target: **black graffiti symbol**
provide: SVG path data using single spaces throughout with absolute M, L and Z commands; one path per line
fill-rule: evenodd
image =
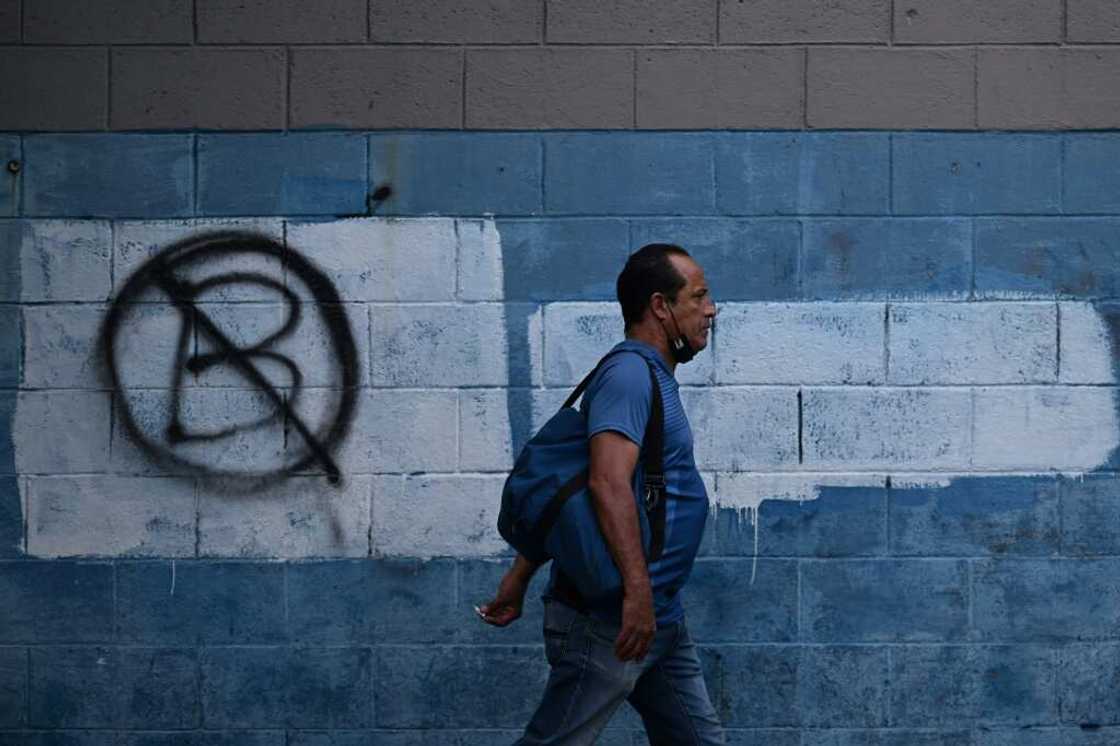
M 120 417 L 131 438 L 153 459 L 223 476 L 282 477 L 318 464 L 336 485 L 342 478 L 332 453 L 347 434 L 354 415 L 358 382 L 358 357 L 355 341 L 338 293 L 328 277 L 301 255 L 266 235 L 247 232 L 221 232 L 191 236 L 160 251 L 132 274 L 112 303 L 103 324 L 100 343 L 114 391 L 123 392 L 120 360 L 116 357 L 117 342 L 126 319 L 146 291 L 155 288 L 165 293 L 179 313 L 181 322 L 171 384 L 171 411 L 164 444 L 156 441 L 140 427 L 126 397 L 118 396 Z M 326 329 L 338 371 L 338 402 L 325 427 L 315 431 L 293 410 L 304 378 L 294 360 L 269 348 L 293 333 L 302 316 L 300 299 L 285 283 L 258 272 L 237 271 L 212 275 L 196 283 L 187 279 L 191 269 L 230 257 L 272 257 L 280 261 L 287 277 L 297 279 L 308 288 Z M 179 417 L 184 373 L 199 374 L 218 365 L 232 366 L 273 403 L 272 412 L 253 422 L 210 432 L 190 432 Z M 280 418 L 298 433 L 307 450 L 299 459 L 269 474 L 211 470 L 174 453 L 174 446 L 191 441 L 215 441 L 273 422 Z M 248 348 L 236 345 L 198 305 L 200 295 L 218 286 L 256 285 L 278 292 L 285 300 L 289 312 L 281 328 Z M 286 398 L 256 365 L 257 359 L 277 362 L 287 370 L 291 379 L 291 396 Z M 190 355 L 189 345 L 195 334 L 208 338 L 216 348 L 212 352 Z

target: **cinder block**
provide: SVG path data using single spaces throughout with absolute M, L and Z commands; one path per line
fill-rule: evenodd
M 378 133 L 370 136 L 370 187 L 375 190 L 384 186 L 392 187 L 392 195 L 377 209 L 384 214 L 405 215 L 537 215 L 542 211 L 541 177 L 542 164 L 540 139 L 534 134 L 472 133 Z
M 198 209 L 201 214 L 216 215 L 347 215 L 364 214 L 366 210 L 367 176 L 365 169 L 365 137 L 352 133 L 305 133 L 263 134 L 201 135 L 198 142 Z
M 890 33 L 890 11 L 886 0 L 847 0 L 824 4 L 803 0 L 784 2 L 780 0 L 765 0 L 751 3 L 723 3 L 720 7 L 720 43 L 844 42 L 851 43 L 879 43 L 887 41 Z
M 716 159 L 719 209 L 729 214 L 885 214 L 889 212 L 890 142 L 887 135 L 864 133 L 737 133 L 723 135 L 717 140 Z
M 231 648 L 204 648 L 200 655 L 202 708 L 205 728 L 368 728 L 373 724 L 372 705 L 373 657 L 369 647 L 334 647 L 293 649 L 276 647 L 235 647 Z
M 0 437 L 0 472 L 9 475 L 19 474 L 15 464 L 15 445 L 13 436 L 15 432 L 15 417 L 18 392 L 13 390 L 0 391 Z M 10 476 L 9 485 L 15 487 L 18 493 L 23 485 Z M 22 517 L 22 504 L 19 512 Z M 20 531 L 22 535 L 23 530 L 21 525 Z
M 66 48 L 6 46 L 0 51 L 0 130 L 99 130 L 105 128 L 108 120 L 108 62 L 106 49 L 100 48 Z M 31 159 L 37 170 L 45 165 Z
M 537 646 L 484 648 L 470 647 L 406 647 L 386 646 L 376 650 L 378 676 L 374 683 L 374 696 L 377 702 L 377 725 L 383 727 L 407 728 L 474 727 L 522 727 L 531 717 L 538 702 L 524 693 L 543 691 L 548 673 L 548 666 Z M 502 686 L 478 686 L 478 681 L 491 681 L 499 670 Z M 431 681 L 444 682 L 438 689 L 433 689 Z
M 971 395 L 967 389 L 957 388 L 942 389 L 886 388 L 867 389 L 821 388 L 803 390 L 803 432 L 804 464 L 819 469 L 888 468 L 893 467 L 914 469 L 963 467 L 968 465 L 970 453 Z
M 505 287 L 503 273 L 503 254 L 502 237 L 494 220 L 458 220 L 454 221 L 458 261 L 456 292 L 456 299 L 467 301 L 501 301 L 504 297 Z
M 802 639 L 820 642 L 919 642 L 964 640 L 968 632 L 969 610 L 969 583 L 967 562 L 958 560 L 846 560 L 804 562 L 801 567 L 801 589 Z
M 804 226 L 801 294 L 806 299 L 836 300 L 925 298 L 933 294 L 942 298 L 968 298 L 971 285 L 972 247 L 972 226 L 967 220 L 949 219 L 840 219 L 805 221 Z
M 516 624 L 503 628 L 496 628 L 487 624 L 480 624 L 472 607 L 489 601 L 494 598 L 502 578 L 511 565 L 509 559 L 493 560 L 459 560 L 458 567 L 459 577 L 455 607 L 452 616 L 452 623 L 456 625 L 456 637 L 470 644 L 487 645 L 533 645 L 541 643 L 544 611 L 543 605 L 539 600 L 545 590 L 550 574 L 542 568 L 533 578 L 526 593 L 521 617 Z M 622 725 L 615 720 L 612 725 Z
M 17 43 L 21 42 L 22 26 L 21 12 L 22 8 L 22 0 L 1 0 L 0 5 L 0 43 Z
M 284 226 L 280 219 L 227 219 L 161 220 L 157 221 L 120 221 L 113 224 L 114 246 L 114 292 L 119 293 L 124 286 L 149 260 L 160 252 L 188 239 L 206 234 L 235 231 L 261 234 L 283 246 Z M 284 268 L 279 257 L 266 252 L 228 251 L 217 249 L 175 264 L 176 276 L 193 284 L 216 283 L 204 295 L 203 300 L 214 302 L 280 300 L 281 296 L 274 290 L 249 283 L 220 283 L 217 278 L 234 273 L 255 273 L 280 282 L 285 280 Z M 148 302 L 167 302 L 171 297 L 161 290 L 154 288 L 137 296 L 137 300 Z
M 20 319 L 20 309 L 15 306 L 0 306 L 0 339 L 2 343 L 0 347 L 0 388 L 7 389 L 13 389 L 19 386 L 21 378 L 21 361 L 23 354 L 23 343 Z
M 1115 579 L 1120 563 L 1116 558 L 1101 559 L 1061 559 L 981 560 L 974 565 L 972 626 L 979 639 L 1006 642 L 1066 642 L 1109 639 L 1115 637 L 1115 620 L 1120 612 L 1120 590 L 1116 586 Z
M 116 572 L 116 628 L 119 641 L 131 644 L 215 645 L 272 644 L 286 641 L 284 598 L 284 566 L 271 563 L 188 561 L 170 562 L 119 562 Z
M 1120 275 L 1113 269 L 1111 258 L 1115 252 L 1115 235 L 1120 226 L 1120 220 L 1108 218 L 1039 218 L 1003 219 L 993 218 L 976 221 L 975 252 L 975 292 L 979 297 L 1052 298 L 1056 295 L 1077 298 L 1112 297 L 1120 293 Z
M 13 252 L 19 268 L 13 268 L 15 276 L 0 282 L 4 300 L 32 302 L 87 301 L 106 301 L 110 291 L 110 265 L 112 250 L 112 237 L 109 223 L 100 221 L 21 220 L 6 222 L 0 230 L 5 251 Z
M 27 649 L 15 647 L 0 648 L 0 725 L 6 728 L 15 728 L 27 726 L 27 710 L 29 653 Z
M 792 560 L 763 560 L 756 562 L 740 559 L 704 559 L 696 563 L 684 592 L 689 632 L 704 643 L 793 642 L 798 638 L 797 562 Z
M 102 377 L 102 359 L 97 348 L 98 336 L 106 308 L 99 304 L 80 304 L 76 305 L 57 305 L 27 306 L 23 308 L 24 331 L 23 385 L 29 388 L 102 388 L 108 385 L 108 377 Z
M 89 643 L 108 642 L 113 639 L 113 566 L 109 563 L 61 561 L 0 562 L 0 597 L 6 612 L 0 619 L 0 639 L 6 645 L 24 643 Z
M 5 172 L 0 173 L 0 217 L 13 216 L 17 214 L 19 198 L 19 174 L 13 174 L 5 168 Z M 0 136 L 0 157 L 5 165 L 13 161 L 22 163 L 22 147 L 20 137 L 14 136 Z M 4 27 L 3 14 L 3 3 L 0 1 L 0 28 Z
M 807 123 L 814 128 L 969 129 L 975 127 L 974 51 L 966 49 L 916 49 L 834 48 L 809 48 L 807 75 Z
M 292 249 L 303 252 L 332 282 L 344 301 L 454 301 L 456 285 L 456 230 L 454 221 L 446 219 L 400 220 L 369 218 L 327 222 L 288 222 L 287 241 Z M 310 297 L 307 289 L 294 288 L 305 298 Z
M 894 209 L 897 214 L 981 214 L 1058 213 L 1061 206 L 1061 139 L 1055 136 L 1036 135 L 955 134 L 914 134 L 895 136 L 893 143 L 893 179 Z
M 907 727 L 958 727 L 964 724 L 1032 726 L 1057 723 L 1058 705 L 1055 695 L 1055 671 L 1052 651 L 1042 646 L 1017 645 L 1013 646 L 903 646 L 892 649 L 891 679 L 892 683 L 891 703 L 892 724 Z
M 458 446 L 457 393 L 449 390 L 429 390 L 417 391 L 376 389 L 362 393 L 359 412 L 339 453 L 338 462 L 345 473 L 401 473 L 454 471 L 458 462 Z M 301 401 L 294 406 L 297 413 L 303 412 Z
M 364 558 L 358 559 L 287 562 L 284 567 L 286 588 L 287 622 L 288 633 L 293 643 L 317 645 L 362 645 L 371 643 L 372 620 L 370 616 L 371 580 L 371 561 Z
M 718 474 L 713 499 L 715 509 L 710 521 L 713 535 L 712 554 L 728 556 L 784 556 L 834 557 L 884 554 L 886 549 L 886 491 L 884 477 L 880 475 L 843 473 L 791 474 L 737 472 Z
M 798 409 L 797 392 L 793 387 L 768 387 L 746 388 L 715 387 L 699 389 L 687 388 L 680 392 L 694 436 L 696 463 L 701 469 L 738 471 L 771 467 L 786 468 L 798 463 L 797 428 Z
M 986 384 L 1055 382 L 1057 378 L 1057 306 L 1052 303 L 925 303 L 890 305 L 889 358 L 889 381 L 898 384 Z
M 107 470 L 109 452 L 110 398 L 108 393 L 84 391 L 27 391 L 18 395 L 12 438 L 15 448 L 15 463 L 17 472 L 23 474 L 50 474 L 101 473 Z
M 97 556 L 144 556 L 177 557 L 193 556 L 195 549 L 195 490 L 193 482 L 177 479 L 126 478 L 107 476 L 84 476 L 80 477 L 33 477 L 28 480 L 27 515 L 28 553 L 40 557 Z
M 889 730 L 856 730 L 818 729 L 805 731 L 800 746 L 960 746 L 964 744 L 973 744 L 972 733 L 967 730 L 946 730 L 936 731 L 893 728 Z M 1016 741 L 1019 746 L 1049 746 L 1050 742 Z M 980 737 L 991 737 L 988 731 L 979 731 Z M 996 744 L 983 741 L 983 746 L 996 746 Z M 1019 736 L 1021 731 L 1016 730 L 1014 735 Z M 978 746 L 982 743 L 977 741 Z
M 570 49 L 534 48 L 468 50 L 466 54 L 465 127 L 472 129 L 532 129 L 629 128 L 633 125 L 634 107 L 634 52 L 621 49 Z
M 1067 9 L 1067 41 L 1078 43 L 1104 43 L 1120 41 L 1120 8 L 1108 0 L 1068 0 Z
M 1012 727 L 998 728 L 987 728 L 976 731 L 975 746 L 1065 746 L 1069 744 L 1092 744 L 1099 734 L 1105 739 L 1111 736 L 1110 729 L 1095 729 L 1091 733 L 1077 728 L 1044 727 L 1016 728 Z
M 1120 213 L 1120 176 L 1115 169 L 1108 167 L 1120 158 L 1120 136 L 1101 134 L 1078 134 L 1064 136 L 1063 207 L 1065 213 Z
M 636 127 L 644 129 L 749 128 L 800 128 L 804 120 L 803 80 L 804 72 L 804 53 L 797 48 L 757 48 L 753 49 L 706 49 L 642 50 L 637 53 L 637 80 Z
M 883 383 L 885 376 L 884 346 L 885 342 L 884 305 L 868 303 L 823 303 L 759 304 L 725 304 L 717 318 L 719 352 L 716 364 L 716 380 L 722 384 L 821 384 L 838 383 L 861 384 Z
M 893 475 L 889 495 L 890 553 L 896 555 L 959 556 L 995 555 L 1053 555 L 1058 552 L 1060 537 L 1060 515 L 1057 480 L 1047 476 L 978 476 L 930 474 L 926 475 Z
M 910 0 L 894 4 L 893 11 L 894 42 L 908 44 L 1043 43 L 1060 43 L 1063 39 L 1063 3 L 1059 0 L 1000 0 L 979 4 L 961 0 L 938 2 L 931 0 Z
M 710 214 L 714 207 L 714 181 L 712 171 L 713 137 L 704 133 L 614 135 L 609 133 L 574 133 L 545 135 L 545 207 L 550 214 L 609 214 L 660 215 Z
M 232 2 L 228 0 L 202 0 L 196 7 L 198 42 L 204 43 L 256 44 L 311 43 L 321 44 L 359 42 L 365 41 L 366 3 L 361 0 L 330 0 L 312 5 L 296 2 L 269 2 L 265 0 L 252 0 L 248 2 Z
M 505 475 L 451 475 L 445 476 L 373 477 L 372 512 L 372 548 L 375 557 L 415 557 L 424 558 L 442 556 L 468 557 L 493 555 L 506 551 L 506 545 L 495 528 L 500 504 L 500 497 Z
M 279 129 L 285 126 L 286 55 L 283 49 L 209 49 L 189 48 L 120 48 L 112 50 L 111 128 L 116 130 L 187 129 Z
M 663 219 L 651 218 L 631 221 L 631 246 L 636 249 L 647 243 L 673 243 L 683 246 L 703 268 L 715 302 L 794 299 L 798 294 L 798 258 L 800 243 L 800 226 L 793 220 L 740 220 L 691 218 Z
M 193 184 L 192 135 L 73 134 L 69 135 L 30 135 L 23 138 L 24 160 L 35 165 L 24 177 L 23 214 L 30 216 L 87 217 L 174 217 L 190 215 L 193 210 Z
M 38 44 L 191 44 L 194 35 L 190 6 L 174 0 L 157 0 L 150 2 L 139 0 L 95 0 L 83 3 L 72 3 L 65 0 L 29 0 L 24 3 L 23 20 L 23 42 Z
M 459 128 L 462 123 L 462 94 L 463 56 L 460 50 L 447 48 L 323 48 L 292 49 L 290 63 L 289 126 L 297 128 L 319 127 L 362 128 Z
M 890 680 L 888 650 L 884 647 L 856 646 L 827 646 L 801 649 L 803 657 L 799 672 L 798 696 L 803 725 L 811 727 L 882 727 L 887 725 L 888 702 Z
M 18 558 L 26 556 L 24 517 L 24 507 L 25 481 L 23 477 L 12 475 L 0 476 L 0 557 L 9 558 Z M 12 397 L 8 396 L 0 398 L 0 416 L 4 420 L 8 420 L 7 403 Z M 5 448 L 6 461 L 2 471 L 14 471 L 11 455 L 11 446 Z M 0 426 L 7 430 L 7 421 Z
M 1120 536 L 1113 529 L 1115 519 L 1120 518 L 1120 482 L 1115 474 L 1085 474 L 1060 480 L 1061 506 L 1061 551 L 1063 555 L 1072 556 L 1115 555 L 1120 554 Z
M 981 49 L 977 54 L 978 123 L 982 129 L 1110 129 L 1120 125 L 1120 92 L 1113 83 L 1120 72 L 1120 50 L 1106 48 L 1098 49 L 1029 47 Z
M 197 727 L 200 723 L 198 665 L 198 653 L 193 649 L 162 648 L 84 647 L 41 647 L 31 650 L 29 695 L 30 723 L 38 728 L 83 727 L 115 727 L 184 729 Z
M 1115 394 L 1109 387 L 1019 387 L 979 388 L 974 391 L 974 435 L 972 467 L 979 469 L 1076 470 L 1092 468 L 1110 463 L 1111 455 L 1120 438 L 1120 425 L 1117 420 Z
M 460 458 L 459 469 L 466 471 L 494 471 L 505 472 L 511 469 L 515 457 L 527 441 L 562 405 L 570 393 L 570 389 L 475 389 L 460 392 L 459 435 Z
M 452 560 L 435 560 L 429 561 L 376 559 L 369 562 L 370 585 L 366 600 L 366 612 L 374 644 L 382 645 L 417 644 L 446 644 L 460 637 L 460 623 L 457 619 L 455 592 L 457 577 L 456 563 Z M 424 619 L 426 623 L 416 624 L 418 619 Z
M 345 475 L 340 486 L 329 486 L 322 477 L 291 477 L 266 492 L 248 496 L 223 494 L 221 489 L 208 489 L 205 483 L 200 486 L 199 503 L 199 552 L 200 556 L 309 558 L 314 557 L 363 557 L 369 554 L 370 482 L 369 477 Z
M 251 731 L 240 730 L 236 731 L 172 732 L 155 733 L 151 732 L 121 733 L 119 741 L 112 743 L 90 742 L 88 746 L 194 746 L 199 739 L 204 739 L 208 746 L 285 746 L 286 731 Z M 327 732 L 292 731 L 293 737 L 297 734 L 309 734 L 313 738 L 320 736 Z M 80 746 L 87 746 L 84 736 Z M 84 733 L 97 733 L 97 731 L 85 731 Z
M 1117 679 L 1120 675 L 1120 645 L 1112 643 L 1079 644 L 1064 646 L 1056 652 L 1058 675 L 1058 694 L 1062 721 L 1082 724 L 1089 723 L 1115 723 L 1117 718 L 1117 708 L 1115 696 Z M 1113 735 L 1116 729 L 1102 729 L 1109 735 Z
M 537 385 L 540 379 L 540 312 L 536 307 L 513 304 L 426 305 L 371 305 L 372 384 L 376 386 L 402 387 L 419 386 L 482 386 Z
M 558 303 L 545 306 L 545 385 L 552 386 L 575 387 L 599 360 L 616 345 L 624 340 L 623 319 L 618 304 Z M 712 380 L 713 352 L 705 349 L 687 364 L 678 365 L 674 375 L 681 384 L 706 384 Z
M 711 43 L 716 40 L 716 2 L 712 0 L 690 0 L 669 4 L 659 3 L 654 0 L 626 0 L 607 5 L 588 0 L 551 0 L 548 5 L 546 38 L 549 43 L 604 44 L 644 44 Z
M 542 3 L 519 0 L 452 0 L 373 0 L 370 4 L 370 24 L 369 33 L 371 41 L 382 43 L 427 43 L 472 44 L 533 43 L 541 42 Z
M 708 654 L 702 657 L 709 683 L 708 689 L 723 725 L 728 728 L 751 727 L 789 727 L 799 725 L 801 716 L 798 698 L 799 672 L 803 659 L 801 647 L 790 645 L 736 645 L 707 648 Z

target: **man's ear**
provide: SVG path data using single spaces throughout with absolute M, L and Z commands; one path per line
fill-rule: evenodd
M 668 319 L 669 315 L 667 308 L 667 302 L 663 293 L 655 292 L 650 297 L 650 310 L 654 317 L 660 321 L 664 321 Z

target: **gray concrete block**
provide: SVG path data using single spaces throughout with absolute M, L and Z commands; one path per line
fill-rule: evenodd
M 1114 84 L 1120 73 L 1120 49 L 1034 48 L 999 48 L 978 51 L 978 114 L 980 127 L 1007 129 L 1102 129 L 1120 126 L 1120 89 Z
M 105 301 L 109 297 L 112 239 L 109 223 L 100 221 L 24 220 L 6 223 L 0 234 L 0 252 L 11 252 L 18 257 L 18 285 L 0 280 L 0 300 L 34 302 Z
M 809 48 L 807 77 L 807 119 L 810 127 L 829 128 L 967 129 L 974 127 L 974 52 L 966 49 L 939 50 L 850 48 Z
M 346 476 L 338 487 L 329 485 L 323 477 L 292 477 L 264 492 L 251 495 L 232 495 L 224 492 L 219 486 L 199 485 L 199 556 L 308 558 L 315 557 L 365 557 L 369 552 L 370 500 L 370 477 Z
M 106 310 L 105 306 L 93 304 L 24 306 L 24 343 L 23 386 L 30 388 L 101 388 L 109 386 L 107 380 L 102 377 L 101 358 L 97 349 L 98 334 Z
M 459 43 L 480 44 L 503 43 L 536 43 L 541 40 L 543 7 L 543 0 L 370 0 L 370 19 L 369 36 L 371 41 L 385 43 Z
M 722 384 L 865 384 L 882 383 L 885 377 L 884 338 L 884 305 L 875 303 L 817 303 L 786 304 L 723 304 L 717 323 L 716 380 Z
M 908 44 L 1035 43 L 1059 43 L 1062 39 L 1062 0 L 988 0 L 984 2 L 969 0 L 907 0 L 894 3 L 894 42 Z
M 330 126 L 366 128 L 458 128 L 462 121 L 462 53 L 456 49 L 332 48 L 292 49 L 290 80 L 290 127 Z
M 1067 0 L 1067 41 L 1080 43 L 1120 42 L 1120 5 L 1110 0 Z
M 804 463 L 811 468 L 868 469 L 900 468 L 907 469 L 936 469 L 968 466 L 970 453 L 971 393 L 965 388 L 928 389 L 906 388 L 822 388 L 803 390 L 803 433 Z
M 1115 383 L 1113 343 L 1113 331 L 1117 322 L 1117 307 L 1110 304 L 1103 304 L 1099 307 L 1092 303 L 1067 302 L 1059 303 L 1060 335 L 1060 361 L 1059 382 L 1069 384 L 1096 384 L 1109 385 Z
M 173 382 L 184 321 L 182 313 L 170 303 L 144 303 L 124 307 L 118 331 L 114 337 L 111 350 L 118 374 L 118 385 L 123 391 L 138 388 L 169 388 Z M 105 351 L 97 351 L 93 364 L 100 367 L 103 363 Z M 185 354 L 189 355 L 195 352 L 194 339 L 188 339 Z M 188 386 L 194 384 L 194 377 L 184 372 L 183 384 Z M 112 383 L 106 375 L 102 381 L 107 387 Z M 44 339 L 47 332 L 53 331 L 51 327 L 43 327 Z
M 710 43 L 716 41 L 717 0 L 684 0 L 668 3 L 651 0 L 618 0 L 608 3 L 591 0 L 548 0 L 546 39 L 548 43 L 605 44 L 643 44 Z
M 473 50 L 466 52 L 466 127 L 471 128 L 544 128 L 548 129 L 583 128 L 629 128 L 633 122 L 633 53 L 628 50 L 587 49 L 522 48 Z
M 794 387 L 706 387 L 681 389 L 681 397 L 694 435 L 696 464 L 700 469 L 742 471 L 750 469 L 789 468 L 798 463 L 798 411 L 797 392 Z
M 194 555 L 195 531 L 195 488 L 192 480 L 104 476 L 82 476 L 78 477 L 32 477 L 28 479 L 28 552 L 39 557 L 98 556 L 128 556 L 188 557 Z
M 803 121 L 804 106 L 803 95 L 804 53 L 796 48 L 732 49 L 644 50 L 638 52 L 637 81 L 637 127 L 642 128 L 688 129 L 693 128 L 800 128 Z
M 426 476 L 410 477 L 374 477 L 371 501 L 372 515 L 372 548 L 374 556 L 402 556 L 426 558 L 442 556 L 466 557 L 491 555 L 506 551 L 507 545 L 495 529 L 505 475 L 464 475 Z
M 116 129 L 279 129 L 285 126 L 286 53 L 281 49 L 165 49 L 127 48 L 113 50 L 112 111 L 111 128 Z
M 24 0 L 24 42 L 34 44 L 186 44 L 192 43 L 194 34 L 191 4 L 177 0 L 88 0 L 84 2 L 72 2 L 68 0 Z
M 528 406 L 529 424 L 524 439 L 536 431 L 553 415 L 558 411 L 570 393 L 568 388 L 546 389 L 477 389 L 460 391 L 459 396 L 460 459 L 459 468 L 463 471 L 507 471 L 512 468 L 513 460 L 524 443 L 511 441 L 515 427 L 511 420 L 511 409 L 514 421 L 523 413 L 520 408 Z
M 0 43 L 19 43 L 21 39 L 21 29 L 22 25 L 21 16 L 21 0 L 0 0 Z
M 287 245 L 309 258 L 332 281 L 344 301 L 449 301 L 454 299 L 456 283 L 456 229 L 451 219 L 393 219 L 374 218 L 323 222 L 289 222 L 287 228 Z M 303 298 L 309 297 L 308 288 L 292 286 L 293 290 Z
M 720 9 L 720 43 L 857 42 L 886 42 L 889 36 L 890 17 L 889 0 L 841 0 L 825 3 L 812 0 L 754 0 L 750 2 L 722 2 Z
M 100 130 L 106 128 L 108 112 L 108 58 L 105 49 L 4 47 L 0 51 L 0 130 Z
M 297 0 L 198 0 L 196 7 L 198 43 L 339 43 L 365 41 L 366 0 L 321 0 L 315 3 L 308 3 Z
M 106 392 L 74 391 L 21 392 L 18 396 L 12 431 L 16 471 L 22 474 L 54 474 L 105 473 L 108 464 L 110 431 L 110 395 Z
M 502 300 L 504 295 L 503 249 L 501 236 L 494 220 L 456 220 L 455 231 L 457 242 L 458 260 L 456 293 L 459 300 Z
M 921 303 L 892 305 L 890 309 L 890 359 L 889 382 L 899 384 L 997 384 L 1054 382 L 1057 377 L 1057 309 L 1054 303 Z

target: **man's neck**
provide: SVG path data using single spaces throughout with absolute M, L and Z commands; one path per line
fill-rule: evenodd
M 642 342 L 656 349 L 668 367 L 671 373 L 675 375 L 676 362 L 670 350 L 667 337 L 663 331 L 656 327 L 652 327 L 647 324 L 635 324 L 625 333 L 626 339 Z

